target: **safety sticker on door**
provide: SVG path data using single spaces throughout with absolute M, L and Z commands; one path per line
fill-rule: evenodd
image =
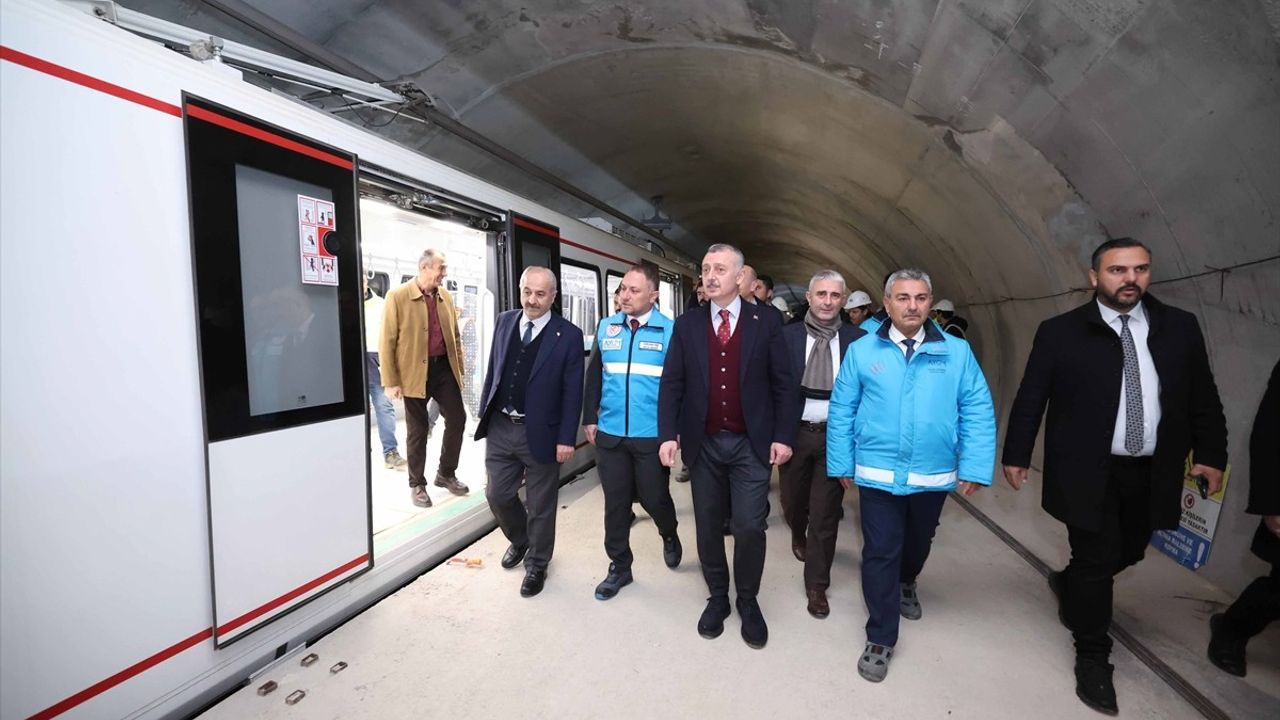
M 298 219 L 302 283 L 306 284 L 338 286 L 338 259 L 325 246 L 325 237 L 336 229 L 334 203 L 303 195 L 298 195 Z

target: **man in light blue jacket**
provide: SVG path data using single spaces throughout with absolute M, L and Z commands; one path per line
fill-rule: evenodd
M 884 303 L 890 320 L 849 346 L 833 386 L 828 419 L 828 477 L 837 478 L 846 489 L 858 485 L 863 536 L 862 587 L 869 613 L 866 648 L 858 663 L 858 673 L 874 683 L 884 679 L 897 641 L 900 618 L 917 619 L 923 614 L 916 592 L 916 579 L 924 566 L 947 493 L 957 488 L 966 496 L 991 483 L 995 460 L 996 425 L 992 400 L 985 378 L 966 341 L 944 334 L 928 318 L 933 297 L 930 277 L 920 270 L 906 269 L 892 273 L 886 281 Z

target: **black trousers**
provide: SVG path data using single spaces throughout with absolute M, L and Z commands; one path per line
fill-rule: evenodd
M 723 530 L 724 518 L 731 513 L 734 542 L 734 562 L 733 575 L 738 597 L 745 599 L 754 598 L 758 594 L 765 558 L 768 502 L 771 468 L 755 455 L 746 434 L 720 432 L 706 439 L 691 472 L 691 480 L 698 553 L 703 575 L 712 596 L 727 596 L 730 579 Z
M 1262 632 L 1270 623 L 1280 620 L 1280 564 L 1273 564 L 1269 575 L 1257 578 L 1245 589 L 1224 614 L 1229 633 L 1244 639 L 1250 638 Z
M 1150 458 L 1129 458 L 1113 455 L 1102 506 L 1100 527 L 1095 531 L 1068 525 L 1071 559 L 1062 576 L 1062 603 L 1066 621 L 1073 633 L 1077 656 L 1098 659 L 1108 658 L 1113 643 L 1107 633 L 1111 622 L 1114 576 L 1143 558 L 1152 533 L 1150 499 Z
M 607 555 L 619 570 L 630 569 L 633 559 L 629 541 L 631 522 L 631 504 L 636 497 L 654 522 L 663 538 L 675 535 L 677 531 L 676 513 L 669 489 L 669 470 L 661 464 L 658 454 L 659 442 L 654 438 L 625 438 L 598 432 L 596 438 L 596 455 L 598 472 L 605 496 L 605 547 Z
M 538 463 L 530 453 L 525 427 L 514 423 L 504 414 L 495 411 L 491 418 L 486 444 L 486 468 L 488 475 L 486 499 L 503 533 L 513 545 L 529 547 L 524 563 L 526 570 L 546 570 L 554 551 L 560 463 Z M 522 482 L 526 489 L 526 502 L 521 501 L 518 492 Z
M 456 472 L 465 429 L 466 413 L 460 390 L 447 356 L 438 356 L 430 360 L 425 398 L 404 397 L 407 431 L 406 443 L 409 483 L 411 487 L 428 484 L 425 475 L 426 447 L 431 427 L 428 410 L 429 400 L 435 399 L 444 420 L 444 433 L 438 469 L 438 475 L 451 478 Z
M 792 457 L 789 461 L 779 467 L 780 498 L 784 517 L 792 532 L 792 542 L 805 545 L 806 549 L 804 575 L 806 589 L 827 589 L 830 584 L 830 574 L 837 538 L 840 507 L 845 491 L 838 481 L 828 478 L 826 470 L 826 425 L 802 424 L 798 432 Z

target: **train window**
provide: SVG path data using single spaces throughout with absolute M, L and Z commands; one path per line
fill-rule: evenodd
M 623 279 L 623 275 L 611 270 L 606 273 L 606 296 L 607 300 L 610 304 L 610 314 L 617 313 L 619 309 L 615 300 L 617 289 Z
M 600 316 L 600 274 L 598 268 L 562 258 L 561 264 L 560 299 L 562 315 L 581 329 L 584 335 L 584 351 L 589 352 L 593 345 Z
M 400 280 L 401 284 L 406 283 L 413 279 L 416 276 L 408 274 L 402 275 Z
M 512 307 L 520 307 L 518 279 L 526 268 L 533 266 L 547 267 L 556 275 L 558 285 L 563 286 L 560 270 L 560 236 L 559 229 L 530 217 L 511 212 L 508 219 L 507 235 L 511 240 L 512 253 L 509 258 L 513 283 L 511 290 Z M 559 295 L 552 309 L 563 313 L 563 296 Z
M 675 286 L 664 273 L 659 283 L 659 310 L 670 318 L 676 317 L 677 313 Z
M 390 281 L 387 273 L 383 272 L 366 273 L 368 280 L 368 286 L 370 290 L 380 297 L 385 297 L 388 290 Z

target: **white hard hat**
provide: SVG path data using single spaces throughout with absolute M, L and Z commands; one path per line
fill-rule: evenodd
M 933 307 L 934 310 L 953 313 L 955 312 L 955 307 L 951 300 L 943 299 L 937 302 Z
M 844 309 L 847 310 L 871 304 L 872 300 L 866 292 L 860 290 L 852 292 L 845 304 Z

